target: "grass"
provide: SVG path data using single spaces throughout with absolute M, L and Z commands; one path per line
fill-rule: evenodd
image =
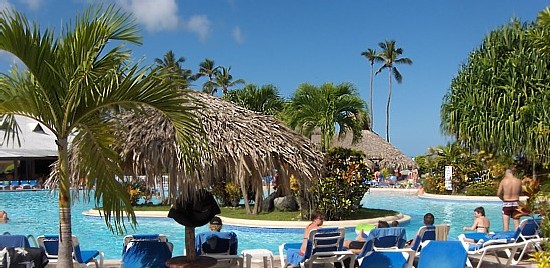
M 221 216 L 231 218 L 254 220 L 279 221 L 296 221 L 300 220 L 300 213 L 296 211 L 286 212 L 279 211 L 269 212 L 261 212 L 257 215 L 250 215 L 245 212 L 244 205 L 236 208 L 230 207 L 220 207 L 221 211 Z M 399 213 L 395 211 L 378 209 L 361 208 L 359 211 L 352 215 L 352 217 L 348 220 L 364 219 L 368 219 L 389 216 L 393 216 Z M 134 211 L 168 211 L 171 206 L 138 206 L 134 207 Z

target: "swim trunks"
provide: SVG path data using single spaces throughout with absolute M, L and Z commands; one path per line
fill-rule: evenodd
M 508 216 L 513 217 L 521 213 L 517 210 L 518 206 L 518 202 L 516 201 L 505 201 L 503 202 L 502 211 L 503 215 L 507 215 Z
M 365 241 L 351 241 L 349 245 L 349 249 L 362 249 L 364 244 L 365 244 Z

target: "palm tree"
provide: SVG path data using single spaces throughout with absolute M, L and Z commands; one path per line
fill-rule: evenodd
M 377 62 L 383 62 L 384 60 L 383 58 L 378 55 L 374 49 L 369 49 L 366 51 L 362 51 L 361 55 L 367 58 L 370 63 L 371 68 L 370 73 L 370 105 L 369 110 L 370 108 L 370 114 L 371 128 L 373 128 L 374 122 L 373 115 L 374 111 L 373 104 L 373 89 L 374 67 L 374 63 Z
M 276 86 L 269 84 L 259 88 L 253 84 L 247 84 L 242 90 L 230 90 L 226 95 L 225 93 L 224 98 L 240 106 L 250 110 L 270 115 L 274 115 L 282 111 L 284 104 L 284 99 L 280 95 Z
M 185 62 L 185 58 L 181 57 L 177 59 L 173 51 L 171 50 L 166 53 L 162 59 L 156 57 L 154 61 L 157 66 L 156 68 L 162 69 L 166 70 L 169 75 L 169 78 L 174 80 L 181 81 L 182 85 L 181 86 L 185 88 L 189 86 L 189 81 L 192 80 L 192 74 L 191 70 L 187 69 L 181 67 L 181 63 Z
M 394 40 L 387 40 L 384 42 L 380 42 L 379 47 L 383 50 L 378 56 L 383 60 L 384 64 L 377 70 L 376 74 L 380 73 L 384 69 L 388 69 L 388 80 L 389 86 L 388 97 L 386 107 L 386 140 L 390 143 L 389 125 L 390 117 L 390 104 L 392 92 L 392 74 L 394 75 L 395 79 L 398 83 L 402 83 L 402 75 L 394 64 L 412 64 L 412 60 L 408 58 L 398 58 L 403 52 L 403 48 L 396 48 Z
M 212 93 L 212 95 L 216 93 L 218 88 L 222 88 L 222 90 L 223 94 L 227 94 L 229 88 L 238 84 L 243 84 L 246 82 L 242 79 L 238 79 L 233 81 L 233 77 L 230 73 L 231 67 L 225 68 L 227 67 L 220 66 L 220 70 L 216 73 L 214 79 L 206 82 L 207 86 L 207 87 L 212 89 L 211 95 Z
M 361 137 L 361 132 L 365 122 L 364 118 L 368 113 L 365 108 L 365 102 L 358 95 L 357 91 L 353 85 L 349 83 L 344 83 L 337 85 L 330 83 L 325 83 L 319 87 L 309 84 L 301 84 L 293 95 L 284 112 L 284 117 L 288 125 L 306 136 L 311 137 L 315 129 L 320 129 L 321 135 L 321 150 L 326 151 L 329 147 L 336 130 L 337 125 L 339 129 L 339 136 L 342 137 L 346 132 L 351 130 L 355 141 Z
M 23 14 L 13 10 L 4 10 L 0 15 L 0 49 L 12 53 L 28 68 L 23 70 L 12 68 L 9 74 L 0 73 L 0 118 L 13 127 L 6 131 L 11 137 L 18 133 L 14 115 L 26 116 L 40 122 L 54 133 L 58 149 L 58 159 L 52 171 L 51 178 L 57 184 L 59 199 L 59 222 L 60 238 L 58 267 L 72 267 L 71 187 L 83 187 L 91 195 L 98 206 L 100 202 L 107 227 L 122 233 L 125 213 L 130 217 L 132 226 L 136 224 L 135 217 L 127 191 L 115 177 L 122 178 L 122 159 L 114 148 L 123 142 L 123 137 L 115 136 L 114 123 L 108 120 L 117 109 L 128 111 L 140 111 L 145 106 L 161 112 L 168 117 L 176 130 L 176 136 L 184 155 L 196 160 L 197 154 L 192 152 L 192 143 L 199 141 L 192 137 L 203 134 L 195 116 L 188 107 L 193 104 L 183 91 L 178 90 L 160 74 L 130 63 L 131 52 L 123 49 L 123 45 L 112 47 L 113 41 L 140 44 L 141 40 L 137 27 L 130 16 L 111 5 L 105 9 L 101 7 L 90 7 L 71 24 L 67 24 L 61 35 L 55 38 L 53 29 L 42 30 L 36 23 L 31 24 Z M 79 152 L 69 156 L 69 150 Z M 111 49 L 106 51 L 108 44 Z
M 213 94 L 218 90 L 215 88 L 213 88 L 213 83 L 214 77 L 218 74 L 220 66 L 216 66 L 214 61 L 209 59 L 205 59 L 204 61 L 199 64 L 199 71 L 193 77 L 192 75 L 192 80 L 197 80 L 200 78 L 205 76 L 208 77 L 208 81 L 203 84 L 203 92 L 214 95 Z

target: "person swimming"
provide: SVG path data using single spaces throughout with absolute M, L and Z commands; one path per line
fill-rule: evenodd
M 9 220 L 7 212 L 3 210 L 0 210 L 0 222 L 8 222 Z

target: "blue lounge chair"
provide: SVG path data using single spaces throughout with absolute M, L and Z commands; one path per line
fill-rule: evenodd
M 5 234 L 0 236 L 0 249 L 5 249 L 10 257 L 10 263 L 4 264 L 9 267 L 14 266 L 18 267 L 23 264 L 26 267 L 36 267 L 34 268 L 46 267 L 49 261 L 43 249 L 39 248 L 36 241 L 32 235 L 15 235 Z M 29 242 L 32 241 L 32 244 Z
M 243 267 L 243 256 L 237 255 L 238 249 L 238 240 L 237 235 L 233 232 L 223 232 L 207 231 L 196 235 L 195 240 L 195 250 L 198 255 L 206 255 L 217 259 L 218 263 L 215 267 L 233 267 L 231 266 Z
M 77 237 L 73 235 L 72 237 L 73 251 L 73 259 L 82 266 L 86 267 L 88 263 L 93 261 L 97 267 L 103 267 L 104 257 L 104 253 L 100 251 L 96 250 L 81 250 L 79 242 Z M 45 235 L 37 237 L 38 245 L 44 250 L 49 260 L 57 260 L 58 256 L 59 246 L 59 235 Z M 97 257 L 99 257 L 99 261 L 98 263 Z
M 497 256 L 497 260 L 501 262 L 497 255 L 498 252 L 505 252 L 508 257 L 506 265 L 514 264 L 515 265 L 520 262 L 527 249 L 531 246 L 536 249 L 541 250 L 540 244 L 542 239 L 539 235 L 539 225 L 535 219 L 524 219 L 515 231 L 510 231 L 498 232 L 491 234 L 476 234 L 472 233 L 459 236 L 459 240 L 462 241 L 469 255 L 480 255 L 478 266 L 479 268 L 487 253 Z M 475 243 L 464 242 L 464 238 L 469 238 L 475 241 Z M 515 258 L 515 254 L 519 252 L 519 256 Z
M 411 267 L 414 260 L 414 251 L 411 249 L 404 249 L 406 242 L 406 230 L 402 227 L 394 227 L 390 228 L 378 228 L 371 230 L 361 251 L 356 257 L 357 262 L 361 268 L 395 267 Z
M 125 236 L 123 245 L 122 256 L 122 267 L 129 268 L 149 268 L 166 267 L 165 262 L 172 257 L 172 253 L 173 247 L 172 243 L 168 242 L 166 236 L 161 234 L 136 234 L 134 235 L 129 235 Z
M 423 248 L 418 260 L 417 268 L 430 268 L 435 267 L 458 268 L 465 268 L 467 261 L 467 253 L 460 241 L 429 241 Z
M 308 245 L 305 253 L 303 256 L 299 254 L 301 243 L 287 243 L 280 245 L 279 250 L 281 263 L 281 267 L 285 267 L 288 265 L 304 267 L 311 267 L 315 264 L 322 263 L 332 263 L 339 262 L 344 268 L 344 262 L 347 258 L 353 260 L 354 256 L 353 252 L 344 249 L 343 244 L 345 233 L 344 228 L 334 228 L 322 228 L 310 231 L 308 238 Z M 285 259 L 285 251 L 287 257 Z
M 441 224 L 437 225 L 424 226 L 420 227 L 415 236 L 412 243 L 410 248 L 416 251 L 416 255 L 418 255 L 425 244 L 429 241 L 443 241 L 447 240 L 447 235 L 450 230 L 450 226 L 446 224 Z

